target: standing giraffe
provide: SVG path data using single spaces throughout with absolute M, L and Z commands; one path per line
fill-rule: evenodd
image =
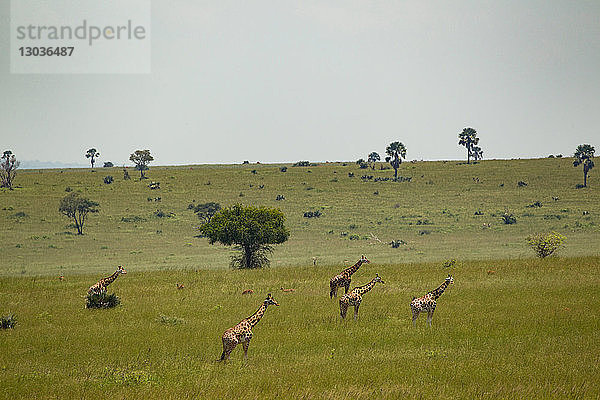
M 249 317 L 244 319 L 239 323 L 233 327 L 225 331 L 222 337 L 223 351 L 219 361 L 228 360 L 233 349 L 241 342 L 244 350 L 244 358 L 247 359 L 247 353 L 250 341 L 252 338 L 252 329 L 261 319 L 269 305 L 279 306 L 270 293 L 255 313 Z
M 431 326 L 431 322 L 436 306 L 436 301 L 444 292 L 448 286 L 454 282 L 452 275 L 448 275 L 444 282 L 436 289 L 427 293 L 426 295 L 419 298 L 414 297 L 410 304 L 411 309 L 412 313 L 412 318 L 413 326 L 417 325 L 416 324 L 416 320 L 420 313 L 421 312 L 428 312 L 427 321 L 428 326 Z
M 365 285 L 358 287 L 354 288 L 351 292 L 346 294 L 341 297 L 339 301 L 340 307 L 340 314 L 342 319 L 344 319 L 346 315 L 349 306 L 354 306 L 354 318 L 355 320 L 358 316 L 359 307 L 362 301 L 362 295 L 372 289 L 374 285 L 378 282 L 385 284 L 385 282 L 376 273 L 376 277 L 372 281 Z
M 101 294 L 106 294 L 107 286 L 113 282 L 120 274 L 125 274 L 127 273 L 122 266 L 118 266 L 118 268 L 115 273 L 108 277 L 102 279 L 88 289 L 88 295 Z
M 347 294 L 350 286 L 352 274 L 356 272 L 360 267 L 364 263 L 371 263 L 363 254 L 361 258 L 357 263 L 352 266 L 345 269 L 339 274 L 330 279 L 330 298 L 337 297 L 337 292 L 338 288 L 343 286 L 345 289 L 345 294 Z

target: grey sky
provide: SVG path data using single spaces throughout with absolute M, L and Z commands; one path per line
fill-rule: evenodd
M 84 152 L 92 146 L 100 150 L 101 160 L 124 164 L 135 149 L 150 149 L 158 164 L 176 164 L 254 161 L 355 160 L 377 150 L 382 156 L 390 141 L 401 140 L 408 148 L 407 159 L 463 159 L 466 151 L 457 145 L 459 131 L 470 125 L 478 131 L 485 158 L 541 157 L 560 153 L 571 155 L 578 144 L 589 143 L 600 149 L 600 1 L 384 1 L 245 1 L 154 0 L 152 6 L 152 73 L 136 75 L 18 75 L 9 73 L 9 2 L 0 1 L 0 150 L 11 149 L 21 160 L 46 160 L 85 163 Z

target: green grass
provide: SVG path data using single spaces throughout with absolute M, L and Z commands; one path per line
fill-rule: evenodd
M 331 163 L 308 167 L 290 167 L 283 173 L 277 165 L 157 167 L 148 171 L 149 180 L 122 180 L 121 169 L 19 171 L 14 191 L 0 189 L 0 315 L 14 315 L 18 322 L 13 329 L 0 330 L 0 398 L 290 398 L 368 399 L 427 398 L 598 398 L 599 353 L 600 260 L 597 243 L 600 239 L 600 191 L 592 175 L 587 189 L 574 189 L 583 178 L 570 159 L 533 160 L 486 161 L 473 165 L 456 162 L 403 162 L 398 175 L 411 178 L 410 183 L 374 182 L 375 178 L 391 177 L 393 170 L 359 170 L 355 164 Z M 200 222 L 187 205 L 211 201 L 280 207 L 286 215 L 291 240 L 274 248 L 270 269 L 254 271 L 228 270 L 232 250 L 195 237 Z M 353 286 L 366 283 L 378 272 L 386 282 L 365 295 L 359 320 L 340 321 L 337 301 L 329 299 L 328 279 L 343 268 L 345 259 L 353 264 L 363 253 L 372 261 L 354 275 Z M 282 306 L 270 308 L 255 329 L 247 363 L 242 361 L 242 349 L 236 349 L 229 364 L 218 363 L 222 332 L 254 312 L 269 291 Z M 57 208 L 68 187 L 100 203 L 100 213 L 90 215 L 81 237 Z M 413 329 L 410 320 L 409 300 L 438 286 L 451 271 L 456 283 L 439 301 L 431 330 L 422 315 Z M 110 286 L 122 304 L 109 310 L 85 310 L 87 287 L 113 272 L 118 264 L 129 271 Z M 525 240 L 529 234 L 556 231 L 566 236 L 566 246 L 547 259 L 535 259 Z M 517 224 L 506 225 L 501 220 L 505 210 L 517 217 Z M 304 218 L 307 211 L 321 211 L 319 218 Z M 161 190 L 148 189 L 150 181 L 159 181 Z M 116 177 L 110 186 L 102 182 L 107 174 Z M 255 295 L 241 296 L 243 289 L 254 289 Z M 294 293 L 281 293 L 280 287 L 297 289 Z M 362 181 L 362 175 L 374 175 L 372 180 Z M 394 240 L 401 244 L 395 249 L 388 243 Z
M 333 399 L 402 398 L 541 398 L 598 398 L 599 349 L 600 257 L 544 259 L 458 262 L 454 268 L 443 268 L 441 263 L 384 265 L 374 262 L 361 268 L 354 276 L 353 286 L 365 283 L 378 272 L 386 282 L 365 295 L 358 320 L 340 321 L 337 301 L 328 299 L 328 278 L 339 271 L 339 266 L 273 268 L 260 271 L 238 271 L 224 270 L 132 272 L 116 280 L 110 287 L 122 299 L 122 305 L 110 310 L 84 310 L 86 288 L 99 277 L 80 274 L 60 280 L 54 277 L 9 277 L 0 279 L 0 304 L 20 319 L 15 329 L 0 331 L 0 397 L 5 398 L 244 398 L 329 398 Z M 270 291 L 281 307 L 270 307 L 255 329 L 247 363 L 240 347 L 233 352 L 229 364 L 216 362 L 221 352 L 220 335 L 227 329 L 254 312 Z M 414 329 L 410 321 L 409 299 L 439 285 L 449 271 L 455 276 L 455 283 L 439 300 L 432 328 L 427 328 L 422 315 Z M 241 291 L 253 288 L 256 294 L 242 297 Z M 279 287 L 296 288 L 295 293 L 282 293 Z M 177 282 L 186 284 L 184 289 L 176 289 Z
M 132 180 L 124 181 L 119 168 L 89 170 L 22 170 L 15 180 L 16 190 L 0 190 L 0 250 L 7 262 L 0 270 L 1 276 L 106 272 L 121 263 L 131 270 L 224 269 L 228 267 L 232 250 L 194 237 L 200 222 L 188 207 L 189 203 L 218 202 L 225 206 L 238 203 L 279 207 L 286 215 L 291 234 L 289 242 L 275 247 L 271 266 L 312 266 L 312 258 L 317 257 L 319 265 L 341 265 L 344 260 L 353 260 L 363 253 L 371 255 L 378 262 L 428 262 L 454 258 L 461 260 L 524 258 L 533 254 L 526 244 L 527 235 L 554 230 L 567 236 L 566 247 L 559 252 L 564 256 L 595 255 L 597 249 L 588 244 L 600 241 L 600 190 L 592 175 L 587 189 L 574 189 L 582 179 L 581 169 L 573 168 L 571 159 L 485 161 L 472 165 L 456 161 L 403 163 L 398 175 L 412 178 L 411 183 L 374 182 L 375 177 L 393 177 L 393 170 L 361 170 L 354 164 L 329 163 L 311 167 L 289 167 L 284 174 L 277 165 L 157 167 L 148 171 L 149 180 L 137 181 L 135 171 L 131 171 Z M 77 236 L 69 221 L 57 211 L 67 186 L 100 203 L 100 213 L 90 215 L 82 236 Z M 517 217 L 517 224 L 505 225 L 501 217 L 506 209 Z M 306 211 L 322 211 L 320 218 L 303 218 Z M 394 249 L 388 244 L 393 240 L 404 240 L 406 244 Z M 115 182 L 107 186 L 102 181 L 105 175 L 115 176 Z M 159 181 L 161 189 L 152 190 L 147 187 L 150 181 Z M 361 180 L 362 175 L 373 175 L 370 181 Z M 158 209 L 170 217 L 156 217 Z M 527 187 L 518 187 L 518 181 L 527 181 Z M 285 200 L 275 201 L 278 194 L 285 195 Z M 526 207 L 538 201 L 543 207 Z

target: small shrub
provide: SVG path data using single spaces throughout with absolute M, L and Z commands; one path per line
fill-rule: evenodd
M 532 203 L 526 206 L 526 207 L 531 208 L 542 207 L 542 203 L 540 201 L 536 201 Z
M 315 211 L 310 211 L 304 212 L 303 216 L 306 218 L 318 218 L 322 215 L 321 211 L 317 210 Z
M 249 161 L 248 160 L 244 160 L 242 164 L 249 164 Z
M 310 166 L 310 162 L 308 161 L 300 161 L 293 164 L 294 167 L 306 167 Z
M 348 173 L 348 177 L 353 178 L 354 177 L 354 173 L 350 172 Z
M 142 217 L 138 216 L 130 216 L 126 217 L 122 217 L 121 219 L 121 222 L 133 223 L 144 222 L 146 221 L 146 219 Z
M 106 309 L 115 307 L 120 304 L 120 299 L 114 293 L 110 294 L 102 293 L 100 294 L 88 294 L 86 298 L 86 308 L 91 309 Z
M 358 240 L 361 238 L 359 237 L 361 236 L 354 234 L 349 236 L 349 240 Z
M 516 217 L 512 214 L 508 214 L 510 213 L 506 212 L 502 215 L 502 219 L 505 225 L 506 224 L 514 224 L 517 222 Z
M 457 259 L 451 259 L 444 261 L 444 263 L 442 265 L 443 268 L 450 268 L 455 266 L 457 261 L 455 260 Z
M 21 211 L 18 212 L 14 214 L 13 215 L 14 218 L 22 218 L 27 217 L 27 214 L 25 212 Z
M 114 164 L 112 162 L 108 161 L 109 162 L 104 162 L 104 163 L 103 167 L 106 168 L 114 167 Z
M 114 179 L 113 176 L 109 176 L 111 175 L 104 177 L 104 182 L 105 184 L 109 184 L 113 183 Z
M 73 189 L 70 187 L 68 185 L 65 189 L 65 193 L 66 191 L 67 193 L 72 191 Z
M 554 253 L 563 245 L 566 238 L 562 235 L 555 232 L 550 232 L 552 233 L 538 234 L 527 237 L 527 241 L 530 247 L 531 247 L 538 257 L 543 258 L 550 256 Z
M 0 317 L 0 328 L 3 329 L 12 329 L 15 327 L 17 320 L 14 314 L 8 314 L 8 315 Z
M 390 243 L 391 247 L 394 248 L 398 248 L 402 245 L 406 245 L 408 243 L 403 240 L 400 239 L 396 240 L 392 240 Z
M 525 187 L 529 185 L 527 183 L 523 181 L 520 181 L 516 184 L 518 184 L 518 187 Z
M 575 187 L 575 189 L 580 189 L 585 188 L 585 186 L 581 184 L 576 184 Z
M 481 210 L 477 210 L 474 214 L 474 215 L 479 216 L 484 215 L 484 214 Z
M 276 200 L 277 201 L 285 200 L 285 196 L 283 195 L 277 195 Z
M 157 320 L 160 324 L 173 326 L 174 325 L 183 324 L 185 321 L 183 319 L 175 317 L 171 317 L 160 314 Z
M 287 172 L 287 167 L 285 166 L 280 168 L 280 172 Z
M 152 190 L 160 189 L 160 182 L 155 182 L 153 181 L 148 184 L 148 187 Z
M 253 174 L 257 174 L 257 170 L 253 169 L 255 170 L 251 170 L 252 175 Z
M 153 215 L 159 218 L 171 218 L 175 216 L 175 214 L 171 212 L 167 213 L 159 209 Z

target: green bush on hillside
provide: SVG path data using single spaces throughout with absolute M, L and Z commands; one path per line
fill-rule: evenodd
M 550 232 L 552 233 L 538 234 L 527 237 L 527 241 L 529 245 L 534 251 L 538 257 L 543 258 L 547 257 L 551 255 L 557 251 L 564 243 L 566 238 L 562 235 L 556 232 Z

